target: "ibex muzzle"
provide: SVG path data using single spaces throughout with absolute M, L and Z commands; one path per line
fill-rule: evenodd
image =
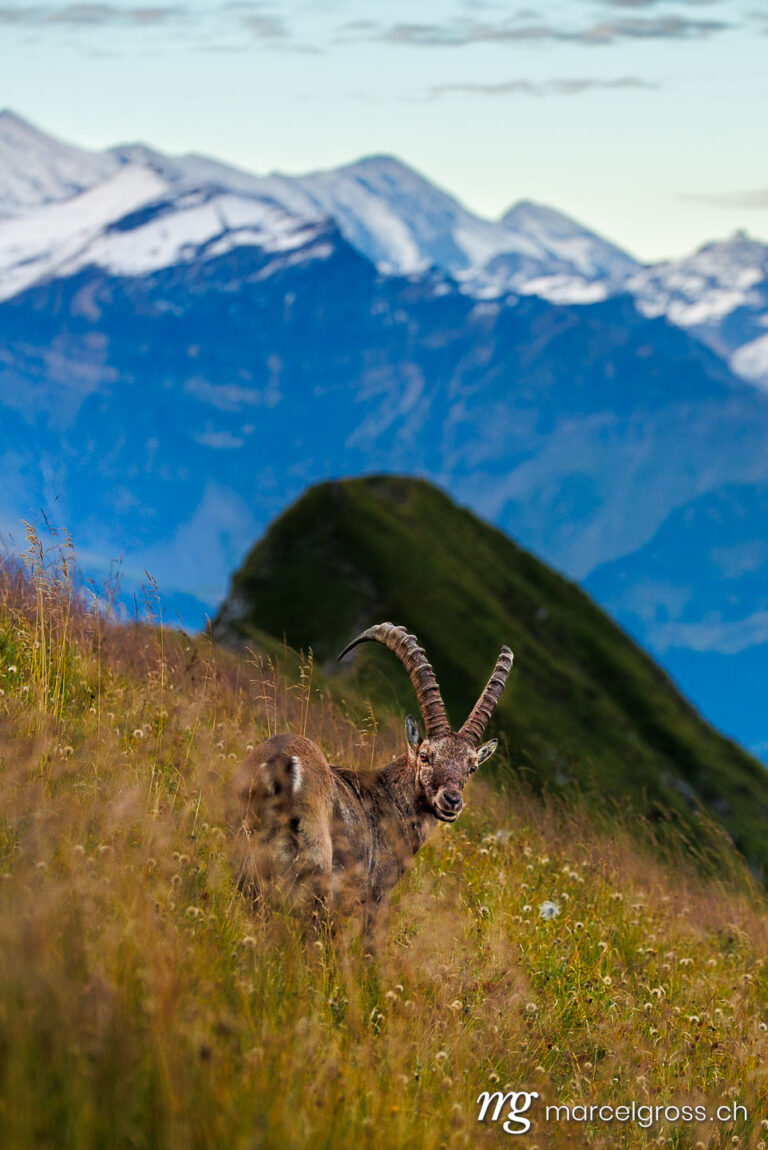
M 363 641 L 380 642 L 397 655 L 410 677 L 425 724 L 424 738 L 413 716 L 406 717 L 407 750 L 379 770 L 360 770 L 331 766 L 318 746 L 302 736 L 279 735 L 265 741 L 253 750 L 235 772 L 228 822 L 241 886 L 256 896 L 275 875 L 324 902 L 351 900 L 374 910 L 410 864 L 438 821 L 455 822 L 463 807 L 463 789 L 470 775 L 496 750 L 497 740 L 480 743 L 511 671 L 513 655 L 507 646 L 501 649 L 493 674 L 460 731 L 452 732 L 433 669 L 414 636 L 389 622 L 366 629 L 339 655 L 340 659 Z

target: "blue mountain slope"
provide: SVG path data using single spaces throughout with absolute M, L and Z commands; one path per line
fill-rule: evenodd
M 742 740 L 757 754 L 768 759 L 765 722 L 766 684 L 765 671 L 768 666 L 768 484 L 729 486 L 705 494 L 673 511 L 650 542 L 634 553 L 596 569 L 585 582 L 587 587 L 631 633 L 639 637 L 687 687 L 690 694 L 724 730 L 739 731 Z
M 714 356 L 663 321 L 645 322 L 625 297 L 587 308 L 555 307 L 530 296 L 513 306 L 476 304 L 443 280 L 382 278 L 330 228 L 330 256 L 291 262 L 281 269 L 258 248 L 240 248 L 217 259 L 173 267 L 145 277 L 115 279 L 95 269 L 38 288 L 1 305 L 5 450 L 23 451 L 32 469 L 42 466 L 36 490 L 40 502 L 56 500 L 71 524 L 130 523 L 133 550 L 156 545 L 174 524 L 189 524 L 212 484 L 243 498 L 243 533 L 235 550 L 302 486 L 321 475 L 387 467 L 434 476 L 572 574 L 584 576 L 597 565 L 646 543 L 671 509 L 704 488 L 768 472 L 761 448 L 767 406 L 756 393 L 736 383 Z M 124 545 L 117 529 L 111 546 Z M 712 461 L 716 430 L 719 459 Z

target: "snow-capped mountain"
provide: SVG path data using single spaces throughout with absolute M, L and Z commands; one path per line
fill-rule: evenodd
M 43 205 L 66 200 L 110 177 L 119 168 L 119 160 L 108 152 L 92 152 L 62 142 L 39 130 L 11 111 L 0 111 L 0 217 L 12 216 Z
M 346 240 L 384 275 L 419 276 L 433 269 L 455 281 L 464 292 L 481 300 L 533 295 L 561 304 L 590 304 L 628 291 L 648 317 L 663 315 L 707 344 L 743 379 L 768 386 L 768 246 L 739 233 L 726 242 L 709 244 L 686 259 L 643 268 L 625 251 L 556 210 L 523 199 L 496 221 L 479 218 L 450 195 L 392 156 L 373 156 L 342 167 L 298 176 L 256 175 L 201 155 L 168 156 L 138 143 L 93 153 L 55 140 L 11 112 L 0 113 L 0 299 L 92 263 L 119 273 L 169 266 L 180 259 L 206 259 L 236 244 L 255 244 L 275 252 L 301 249 L 332 222 Z
M 644 314 L 651 316 L 664 315 L 674 323 L 689 330 L 729 362 L 732 369 L 743 378 L 768 387 L 768 245 L 755 240 L 743 232 L 738 232 L 727 241 L 707 244 L 688 258 L 644 269 L 629 280 L 628 286 Z
M 452 277 L 474 296 L 493 297 L 513 291 L 571 302 L 600 299 L 640 267 L 631 257 L 560 213 L 532 204 L 520 204 L 499 221 L 484 220 L 470 212 L 459 201 L 392 156 L 373 156 L 340 168 L 297 177 L 271 176 L 260 181 L 262 192 L 280 201 L 289 211 L 333 217 L 345 238 L 385 274 L 412 275 L 434 268 Z
M 549 269 L 542 275 L 517 281 L 517 289 L 525 294 L 535 294 L 556 302 L 592 302 L 623 290 L 629 277 L 641 270 L 638 262 L 615 245 L 585 228 L 566 215 L 546 206 L 521 200 L 502 217 L 502 224 L 511 232 L 537 244 L 540 262 Z M 486 264 L 484 271 L 489 276 L 504 266 L 505 256 L 500 256 Z
M 240 245 L 255 246 L 278 256 L 304 247 L 322 234 L 324 221 L 314 223 L 289 215 L 280 205 L 212 187 L 171 189 L 153 169 L 133 162 L 97 186 L 69 200 L 35 209 L 18 218 L 0 221 L 0 299 L 10 298 L 38 282 L 69 276 L 90 265 L 118 275 L 143 275 L 162 268 L 194 260 L 204 261 Z M 315 247 L 313 257 L 323 254 Z
M 200 250 L 200 215 L 188 212 L 191 193 L 213 202 L 216 193 L 235 195 L 238 200 L 238 222 L 256 212 L 264 242 L 270 215 L 282 235 L 287 215 L 312 226 L 331 218 L 346 239 L 384 274 L 415 275 L 433 268 L 452 277 L 474 296 L 495 297 L 507 293 L 536 294 L 563 302 L 586 302 L 606 297 L 637 265 L 618 249 L 559 213 L 529 204 L 518 205 L 501 222 L 481 219 L 405 164 L 389 156 L 370 157 L 338 169 L 301 176 L 270 175 L 257 176 L 200 155 L 170 157 L 139 144 L 116 147 L 102 154 L 67 148 L 9 112 L 0 117 L 0 154 L 5 160 L 5 186 L 0 182 L 0 215 L 29 216 L 19 231 L 7 228 L 0 238 L 0 273 L 6 281 L 5 296 L 34 282 L 36 268 L 44 279 L 75 246 L 84 262 L 100 228 L 106 231 L 125 214 L 156 202 L 156 216 L 162 214 L 168 229 L 174 209 L 181 213 L 173 228 L 177 242 L 166 248 L 170 259 L 184 245 L 184 227 L 189 226 L 188 251 Z M 14 189 L 33 177 L 37 194 L 27 191 L 26 202 Z M 72 211 L 44 211 L 53 204 L 71 203 Z

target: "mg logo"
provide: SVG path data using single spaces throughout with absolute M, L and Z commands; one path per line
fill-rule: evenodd
M 533 1100 L 540 1096 L 537 1092 L 514 1091 L 506 1093 L 499 1091 L 492 1093 L 485 1091 L 478 1098 L 476 1104 L 480 1107 L 477 1122 L 484 1122 L 487 1118 L 492 1122 L 497 1122 L 503 1117 L 502 1130 L 511 1135 L 526 1133 L 531 1127 L 531 1121 L 524 1116 L 531 1106 Z

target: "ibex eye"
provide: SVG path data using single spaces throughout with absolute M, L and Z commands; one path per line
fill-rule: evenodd
M 419 756 L 421 762 L 426 763 L 429 761 L 429 757 L 426 753 L 422 752 L 421 752 Z

